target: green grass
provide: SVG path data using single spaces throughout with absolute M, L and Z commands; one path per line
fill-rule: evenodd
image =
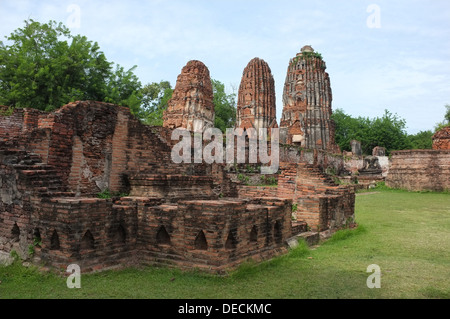
M 43 274 L 34 268 L 24 268 L 18 263 L 8 267 L 0 267 L 0 298 L 133 298 L 184 299 L 195 298 L 218 299 L 247 298 L 286 299 L 374 298 L 381 299 L 450 299 L 450 194 L 414 193 L 390 190 L 379 190 L 374 194 L 359 194 L 356 203 L 357 229 L 341 231 L 315 249 L 310 249 L 302 242 L 300 246 L 286 255 L 261 264 L 246 263 L 228 276 L 221 277 L 195 272 L 184 272 L 174 269 L 148 267 L 81 275 L 81 289 L 67 289 L 65 278 L 52 274 Z M 381 267 L 381 289 L 369 289 L 365 283 L 369 275 L 366 270 L 372 263 Z

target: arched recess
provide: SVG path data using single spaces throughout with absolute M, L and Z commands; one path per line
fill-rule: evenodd
M 60 249 L 60 245 L 59 236 L 56 230 L 54 230 L 51 237 L 50 242 L 50 250 L 56 250 Z
M 33 232 L 33 244 L 34 246 L 39 248 L 41 247 L 42 239 L 39 228 L 35 228 Z
M 237 241 L 232 231 L 230 231 L 228 235 L 227 239 L 225 243 L 225 249 L 229 250 L 233 250 L 234 249 L 237 247 Z
M 276 243 L 280 244 L 282 241 L 282 227 L 280 221 L 276 221 L 275 225 L 274 226 L 274 239 Z
M 80 248 L 83 250 L 90 250 L 95 248 L 95 241 L 93 236 L 89 229 L 88 229 L 82 238 Z
M 208 248 L 208 244 L 205 235 L 203 231 L 200 231 L 196 237 L 194 242 L 194 246 L 196 250 L 207 250 Z
M 256 226 L 257 225 L 254 225 L 251 230 L 250 234 L 250 238 L 249 238 L 251 243 L 256 243 L 258 238 L 258 230 Z
M 170 245 L 171 243 L 171 238 L 166 229 L 164 225 L 160 226 L 157 232 L 156 238 L 157 244 L 166 245 Z
M 126 235 L 126 231 L 123 225 L 121 223 L 116 229 L 113 236 L 113 242 L 117 244 L 125 244 L 126 242 L 127 237 Z
M 12 240 L 15 242 L 19 242 L 20 240 L 20 229 L 17 224 L 18 223 L 15 223 L 12 228 L 11 231 Z

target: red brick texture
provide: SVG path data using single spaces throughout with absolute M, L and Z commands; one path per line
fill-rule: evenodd
M 407 150 L 403 151 L 391 152 L 391 163 L 388 174 L 386 178 L 386 185 L 395 188 L 400 188 L 415 191 L 431 190 L 432 191 L 444 191 L 450 189 L 450 150 Z
M 30 244 L 39 240 L 35 258 L 52 267 L 63 268 L 72 263 L 78 263 L 84 271 L 93 271 L 132 263 L 169 264 L 184 268 L 199 268 L 214 272 L 224 272 L 250 257 L 262 260 L 286 251 L 286 239 L 292 235 L 290 216 L 291 203 L 289 199 L 237 199 L 237 190 L 221 164 L 173 164 L 170 157 L 171 146 L 165 142 L 167 131 L 144 126 L 130 114 L 128 109 L 105 103 L 88 101 L 69 104 L 52 114 L 19 110 L 9 117 L 0 118 L 2 139 L 0 143 L 0 249 L 7 251 L 15 249 L 26 255 Z M 131 193 L 129 197 L 106 199 L 99 199 L 94 196 L 104 189 Z M 219 197 L 236 196 L 234 199 L 219 199 Z M 26 126 L 24 114 L 30 114 Z M 29 143 L 37 136 L 37 143 Z
M 129 109 L 105 103 L 86 101 L 68 104 L 56 112 L 49 114 L 33 110 L 16 110 L 12 115 L 0 117 L 0 250 L 9 251 L 15 249 L 26 257 L 30 244 L 41 242 L 35 249 L 35 261 L 63 269 L 72 263 L 78 263 L 84 272 L 131 264 L 166 264 L 184 268 L 197 268 L 217 273 L 222 273 L 248 259 L 263 260 L 287 251 L 287 239 L 309 226 L 314 229 L 338 228 L 354 215 L 354 193 L 349 189 L 331 184 L 315 167 L 304 164 L 282 163 L 278 187 L 241 188 L 231 180 L 224 164 L 174 164 L 171 159 L 170 129 L 144 126 L 130 114 Z M 99 199 L 96 194 L 105 190 L 113 192 L 126 192 L 130 196 Z M 293 202 L 298 206 L 297 223 L 291 223 Z M 318 162 L 318 156 L 314 156 L 314 162 Z
M 171 100 L 169 100 L 167 109 L 164 112 L 163 119 L 164 121 L 163 126 L 171 129 L 180 128 L 184 128 L 191 131 L 202 132 L 206 129 L 214 126 L 215 113 L 214 110 L 212 85 L 208 68 L 200 61 L 193 60 L 188 62 L 179 75 L 177 81 Z
M 442 129 L 436 133 L 433 137 L 433 149 L 436 150 L 450 150 L 450 126 L 447 126 Z
M 321 149 L 336 153 L 338 153 L 339 149 L 334 140 L 335 125 L 331 118 L 332 110 L 332 94 L 329 76 L 326 72 L 326 63 L 321 59 L 310 54 L 314 51 L 309 46 L 305 46 L 299 54 L 294 58 L 290 60 L 283 93 L 283 110 L 280 125 L 282 132 L 281 142 L 284 144 L 297 144 L 309 149 Z
M 238 94 L 236 123 L 236 127 L 244 129 L 253 128 L 257 130 L 260 128 L 273 128 L 278 127 L 276 120 L 276 111 L 275 88 L 274 79 L 269 66 L 264 60 L 257 58 L 253 58 L 248 64 L 244 70 Z

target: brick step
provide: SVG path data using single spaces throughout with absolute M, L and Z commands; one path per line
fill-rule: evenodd
M 72 192 L 62 191 L 49 191 L 48 188 L 46 192 L 39 193 L 40 196 L 43 197 L 64 197 L 75 197 L 76 195 L 76 194 Z
M 150 174 L 161 174 L 176 175 L 180 174 L 191 175 L 208 175 L 206 170 L 206 166 L 201 164 L 185 164 L 163 163 L 149 163 L 149 164 L 141 168 L 139 174 L 147 173 Z
M 53 169 L 53 166 L 47 164 L 41 163 L 36 163 L 31 165 L 25 164 L 13 164 L 12 166 L 17 170 L 24 170 L 28 171 L 39 170 L 49 170 Z
M 53 176 L 57 177 L 58 175 L 56 170 L 52 169 L 43 169 L 45 170 L 39 169 L 30 170 L 26 169 L 22 169 L 18 170 L 22 175 L 31 178 L 36 177 L 40 177 L 40 178 L 49 176 Z
M 29 153 L 22 150 L 11 149 L 7 150 L 1 150 L 0 153 L 0 162 L 1 162 L 8 165 L 18 164 L 29 165 L 33 165 L 39 163 L 43 162 L 42 161 L 39 155 L 33 153 Z
M 193 175 L 171 174 L 157 174 L 141 173 L 130 177 L 130 182 L 134 185 L 136 181 L 147 181 L 152 182 L 152 181 L 175 182 L 196 182 L 200 181 L 209 182 L 214 180 L 211 176 L 197 176 Z

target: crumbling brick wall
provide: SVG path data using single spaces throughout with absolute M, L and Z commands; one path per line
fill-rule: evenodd
M 400 188 L 415 191 L 431 190 L 432 191 L 442 191 L 450 189 L 450 150 L 407 150 L 403 151 L 391 152 L 391 164 L 388 175 L 386 179 L 386 185 L 393 188 Z
M 55 113 L 30 112 L 26 118 L 27 109 L 2 122 L 8 123 L 4 127 L 16 128 L 13 135 L 5 135 L 0 152 L 0 222 L 0 249 L 8 251 L 15 249 L 26 259 L 31 244 L 39 262 L 64 269 L 69 264 L 77 262 L 85 272 L 124 264 L 145 262 L 152 264 L 168 263 L 183 267 L 205 269 L 220 273 L 250 257 L 261 259 L 268 258 L 286 250 L 285 240 L 291 235 L 290 210 L 290 199 L 219 200 L 218 196 L 238 195 L 222 164 L 173 164 L 170 157 L 171 146 L 165 142 L 166 130 L 158 131 L 143 125 L 129 113 L 128 109 L 105 103 L 87 101 L 68 104 Z M 131 197 L 100 199 L 93 196 L 106 187 L 113 191 L 129 190 Z

